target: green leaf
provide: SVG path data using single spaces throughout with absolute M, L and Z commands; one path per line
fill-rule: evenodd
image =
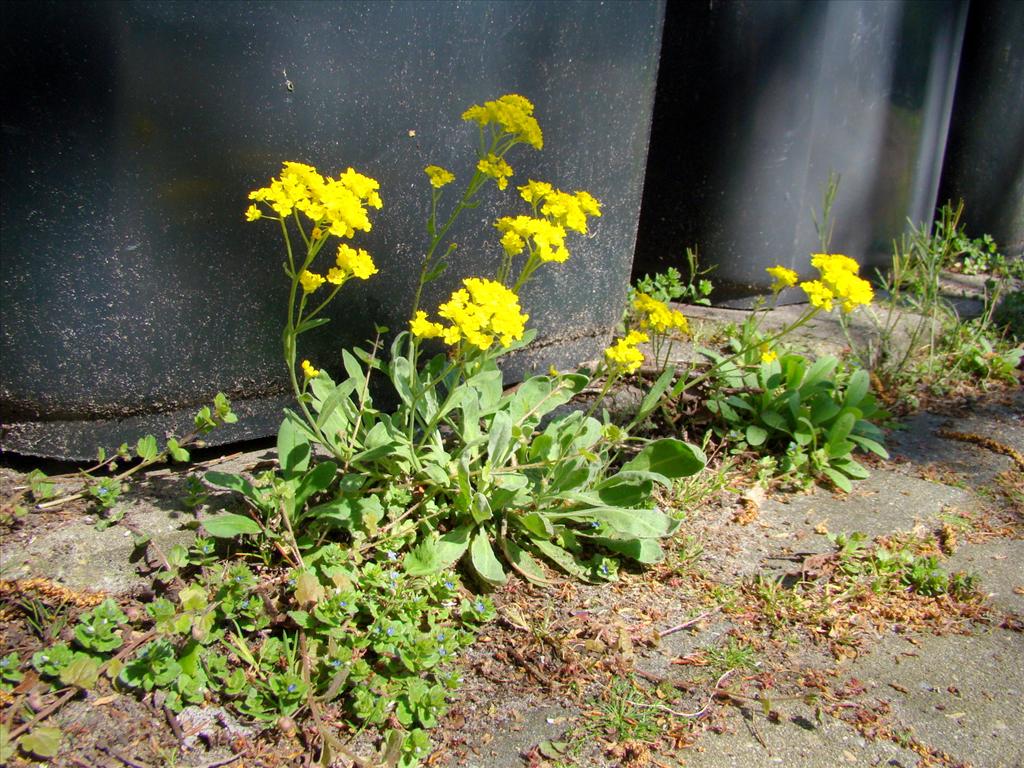
M 653 491 L 654 476 L 645 473 L 633 471 L 623 471 L 606 479 L 595 486 L 598 496 L 603 504 L 616 507 L 632 507 L 645 503 L 650 497 Z
M 852 490 L 852 484 L 846 476 L 840 472 L 829 467 L 822 468 L 822 472 L 841 490 L 848 493 Z
M 241 515 L 230 513 L 226 513 L 203 520 L 202 526 L 210 536 L 217 538 L 232 538 L 239 535 L 252 535 L 260 533 L 262 530 L 258 523 L 250 518 Z
M 467 550 L 472 526 L 464 525 L 453 530 L 441 537 L 423 540 L 406 555 L 403 561 L 403 568 L 409 576 L 427 575 L 449 568 L 457 562 Z
M 615 507 L 591 507 L 582 509 L 548 514 L 551 519 L 569 518 L 585 523 L 593 520 L 605 525 L 620 533 L 639 538 L 658 538 L 668 536 L 676 530 L 680 523 L 656 509 L 630 509 Z
M 611 551 L 630 558 L 642 564 L 654 564 L 660 562 L 664 559 L 664 553 L 660 545 L 656 540 L 650 539 L 624 538 L 601 536 L 589 537 L 595 543 Z
M 321 326 L 329 322 L 329 318 L 323 317 L 322 317 L 304 321 L 295 329 L 295 336 Z
M 347 376 L 351 379 L 361 382 L 364 380 L 366 375 L 358 361 L 347 349 L 342 349 L 342 360 Z
M 167 440 L 166 449 L 168 454 L 173 461 L 180 462 L 186 462 L 190 460 L 190 455 L 188 451 L 182 448 L 175 438 L 170 438 Z
M 332 484 L 338 469 L 337 465 L 331 461 L 326 461 L 319 464 L 304 474 L 295 491 L 295 508 L 299 511 L 305 503 L 312 495 L 324 491 Z
M 844 402 L 844 406 L 849 407 L 857 407 L 868 393 L 870 386 L 869 374 L 865 371 L 861 369 L 854 372 L 847 385 Z
M 255 488 L 247 479 L 237 474 L 227 473 L 216 471 L 211 471 L 204 474 L 204 479 L 212 485 L 229 489 L 241 493 L 248 498 L 258 503 L 260 501 L 260 497 Z
M 855 479 L 866 479 L 870 475 L 869 471 L 858 462 L 852 459 L 836 459 L 831 462 L 831 466 L 848 476 Z
M 490 426 L 487 451 L 492 469 L 504 466 L 507 460 L 512 437 L 512 418 L 507 410 L 499 410 L 494 414 Z
M 661 374 L 647 392 L 629 425 L 627 431 L 636 425 L 644 421 L 658 406 L 661 402 L 662 397 L 676 375 L 676 369 L 668 366 Z
M 553 583 L 546 575 L 539 563 L 528 553 L 508 538 L 501 538 L 499 544 L 509 564 L 521 575 L 533 584 L 548 585 Z
M 152 461 L 157 457 L 159 452 L 156 439 L 153 435 L 146 435 L 138 439 L 136 447 L 136 452 L 140 459 L 147 461 Z
M 544 516 L 542 512 L 533 511 L 522 515 L 512 515 L 511 519 L 518 524 L 528 533 L 534 538 L 543 539 L 550 539 L 554 534 L 554 529 Z
M 322 429 L 327 425 L 332 416 L 338 415 L 338 422 L 331 424 L 329 429 L 332 433 L 348 428 L 348 421 L 343 411 L 338 410 L 339 405 L 348 398 L 355 388 L 355 382 L 348 380 L 333 388 L 320 402 L 319 406 L 314 405 L 318 413 L 315 424 Z
M 503 379 L 501 371 L 494 368 L 488 368 L 476 374 L 465 381 L 464 385 L 471 388 L 477 393 L 481 416 L 485 417 L 493 412 L 501 398 L 503 387 Z
M 8 728 L 5 724 L 0 723 L 0 763 L 5 765 L 14 757 L 14 745 L 11 741 Z
M 847 438 L 860 447 L 877 455 L 884 459 L 888 459 L 889 455 L 885 447 L 875 440 L 861 435 L 851 433 Z
M 507 583 L 507 576 L 494 553 L 485 531 L 478 529 L 474 535 L 469 547 L 470 563 L 475 573 L 492 588 Z
M 789 434 L 789 424 L 783 415 L 777 411 L 770 409 L 761 411 L 760 418 L 768 427 Z
M 647 444 L 636 457 L 623 466 L 624 471 L 634 470 L 651 472 L 666 478 L 671 479 L 691 476 L 703 469 L 706 464 L 706 457 L 698 447 L 673 438 L 663 438 Z
M 811 388 L 828 379 L 839 362 L 834 356 L 826 356 L 819 359 L 810 367 L 802 384 L 802 388 Z
M 857 418 L 856 414 L 851 411 L 843 411 L 829 429 L 827 447 L 831 456 L 838 456 L 848 454 L 852 447 L 843 450 L 844 446 L 848 446 L 847 438 L 855 425 Z
M 99 674 L 100 664 L 99 660 L 82 654 L 77 654 L 73 661 L 61 670 L 60 681 L 65 685 L 70 685 L 85 689 L 91 689 L 95 684 Z
M 759 446 L 765 443 L 768 437 L 768 432 L 762 426 L 751 424 L 747 426 L 745 433 L 746 442 L 753 447 Z
M 38 726 L 20 739 L 19 744 L 20 748 L 40 758 L 48 758 L 56 756 L 61 746 L 62 736 L 60 729 L 56 727 L 46 726 Z
M 277 442 L 278 460 L 281 467 L 282 474 L 287 481 L 296 477 L 307 469 L 311 454 L 311 448 L 307 428 L 299 421 L 299 417 L 288 411 L 279 429 Z
M 549 541 L 536 539 L 529 542 L 530 546 L 560 569 L 569 574 L 587 583 L 597 583 L 589 567 L 583 562 L 563 548 Z
M 480 492 L 476 492 L 473 497 L 470 510 L 474 520 L 478 525 L 488 520 L 492 519 L 493 515 L 489 502 L 486 496 Z

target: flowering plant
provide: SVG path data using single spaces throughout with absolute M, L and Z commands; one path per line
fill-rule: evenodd
M 529 100 L 514 94 L 468 108 L 462 118 L 478 127 L 479 139 L 474 167 L 460 197 L 446 210 L 444 197 L 457 175 L 435 164 L 424 168 L 431 195 L 427 242 L 407 328 L 395 336 L 384 358 L 381 328 L 369 349 L 343 350 L 341 379 L 298 355 L 298 337 L 327 321 L 321 313 L 349 279 L 371 279 L 378 269 L 368 252 L 342 241 L 328 271 L 316 266 L 329 238 L 348 239 L 371 228 L 371 210 L 382 207 L 377 182 L 350 169 L 333 180 L 300 163 L 286 163 L 280 177 L 252 193 L 247 220 L 279 220 L 287 257 L 283 271 L 291 286 L 282 347 L 300 412 L 287 412 L 278 440 L 280 471 L 257 485 L 240 478 L 214 474 L 207 479 L 241 491 L 251 506 L 250 518 L 221 519 L 213 528 L 225 535 L 255 531 L 274 540 L 293 565 L 301 568 L 331 541 L 346 541 L 355 560 L 382 549 L 398 553 L 409 576 L 427 575 L 461 562 L 480 584 L 503 584 L 510 569 L 535 582 L 548 579 L 540 559 L 583 580 L 613 579 L 621 555 L 647 564 L 663 556 L 658 542 L 678 525 L 650 501 L 655 487 L 700 470 L 706 461 L 698 448 L 675 439 L 645 441 L 594 415 L 601 397 L 588 410 L 550 417 L 591 383 L 587 376 L 573 373 L 533 376 L 506 393 L 497 360 L 534 338 L 518 295 L 540 269 L 569 260 L 572 234 L 588 234 L 591 221 L 601 215 L 601 203 L 585 191 L 565 192 L 546 182 L 530 180 L 516 188 L 530 211 L 498 218 L 495 269 L 492 276 L 467 276 L 435 310 L 421 307 L 424 287 L 452 265 L 455 246 L 446 235 L 461 212 L 477 205 L 477 196 L 491 182 L 504 191 L 514 173 L 507 157 L 519 143 L 541 149 L 544 140 Z M 647 335 L 636 330 L 607 349 L 602 397 L 619 376 L 635 371 L 642 357 L 636 347 Z M 369 382 L 381 376 L 389 382 L 398 405 L 389 413 L 374 403 Z M 652 331 L 665 325 L 660 315 L 651 319 Z M 330 454 L 330 460 L 315 461 L 318 448 Z
M 826 478 L 838 487 L 849 491 L 851 478 L 864 478 L 868 472 L 850 456 L 857 447 L 885 457 L 881 433 L 869 420 L 884 415 L 869 392 L 869 377 L 865 371 L 836 375 L 838 361 L 827 357 L 811 366 L 801 354 L 780 354 L 779 341 L 820 314 L 838 309 L 842 317 L 873 300 L 872 285 L 858 276 L 859 264 L 845 255 L 821 253 L 812 255 L 810 264 L 820 273 L 817 279 L 801 282 L 796 271 L 779 265 L 767 268 L 775 297 L 783 290 L 798 285 L 808 298 L 808 307 L 793 321 L 768 336 L 760 331 L 766 307 L 756 307 L 725 354 L 709 350 L 701 350 L 712 363 L 702 373 L 678 375 L 676 369 L 666 366 L 672 339 L 688 332 L 687 318 L 663 302 L 639 291 L 634 296 L 628 325 L 632 328 L 626 338 L 650 343 L 657 366 L 665 369 L 645 396 L 631 426 L 637 424 L 659 409 L 672 421 L 671 410 L 685 392 L 708 382 L 707 407 L 718 418 L 718 431 L 732 443 L 734 450 L 754 450 L 784 454 L 779 470 L 805 479 Z M 638 348 L 632 356 L 630 371 L 638 369 L 645 358 Z

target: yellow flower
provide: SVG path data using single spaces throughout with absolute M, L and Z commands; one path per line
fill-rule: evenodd
M 365 280 L 378 272 L 372 258 L 365 249 L 355 249 L 343 242 L 339 246 L 336 257 L 336 271 L 340 272 L 343 276 L 352 275 L 360 279 Z
M 543 147 L 543 139 L 540 127 L 533 115 L 534 106 L 528 99 L 515 94 L 507 94 L 496 100 L 487 102 L 483 105 L 473 105 L 462 116 L 463 120 L 476 122 L 482 127 L 492 124 L 499 126 L 502 131 L 514 135 L 516 141 L 529 144 L 538 150 Z
M 775 350 L 771 349 L 769 345 L 765 344 L 760 345 L 761 357 L 761 363 L 769 363 L 777 359 L 777 354 Z
M 318 289 L 325 281 L 324 277 L 316 273 L 311 272 L 307 270 L 303 270 L 299 277 L 299 280 L 305 293 L 312 293 Z
M 552 186 L 548 183 L 529 180 L 527 184 L 519 187 L 518 189 L 523 199 L 532 206 L 535 206 L 544 199 L 546 195 L 550 194 L 553 190 Z
M 516 294 L 499 282 L 478 278 L 465 278 L 463 282 L 463 287 L 454 291 L 449 300 L 438 307 L 438 316 L 450 322 L 448 326 L 428 320 L 425 312 L 418 312 L 410 323 L 411 333 L 422 338 L 441 338 L 451 346 L 464 341 L 480 350 L 488 350 L 496 340 L 505 348 L 523 336 L 528 315 L 522 313 Z
M 516 255 L 524 250 L 518 243 L 529 241 L 532 245 L 531 252 L 535 253 L 542 261 L 563 263 L 570 255 L 564 244 L 566 232 L 564 228 L 544 218 L 537 218 L 526 216 L 516 217 L 503 217 L 495 223 L 495 227 L 504 234 L 501 240 L 503 246 L 509 255 Z
M 554 190 L 545 196 L 541 212 L 555 223 L 583 234 L 587 234 L 587 215 L 600 217 L 600 203 L 586 192 L 579 192 L 571 194 L 558 190 Z
M 247 208 L 245 215 L 247 221 L 252 222 L 257 220 L 262 217 L 262 213 L 254 203 Z
M 840 271 L 844 271 L 849 272 L 855 275 L 859 272 L 859 264 L 853 259 L 841 254 L 812 254 L 811 264 L 823 274 L 827 272 Z
M 770 289 L 776 294 L 785 288 L 791 287 L 797 284 L 799 278 L 797 273 L 790 269 L 780 266 L 766 268 L 766 270 L 775 280 Z
M 443 168 L 435 165 L 429 165 L 424 170 L 428 176 L 431 185 L 435 188 L 440 188 L 455 180 L 454 174 Z
M 807 295 L 812 306 L 823 309 L 826 311 L 831 311 L 833 306 L 834 294 L 823 282 L 817 280 L 800 283 L 800 287 Z
M 489 153 L 486 157 L 478 161 L 477 168 L 479 171 L 487 176 L 495 179 L 500 190 L 504 190 L 507 186 L 509 177 L 513 174 L 513 170 L 504 159 L 493 154 Z
M 647 334 L 631 330 L 625 337 L 618 340 L 606 349 L 604 353 L 608 365 L 615 372 L 632 373 L 639 369 L 644 360 L 644 355 L 638 348 L 639 344 L 649 341 Z
M 522 236 L 512 229 L 508 229 L 501 238 L 501 245 L 508 256 L 515 256 L 521 253 L 525 248 L 525 242 Z
M 688 320 L 680 311 L 671 309 L 664 303 L 644 293 L 637 293 L 633 303 L 634 309 L 641 315 L 640 320 L 641 327 L 660 333 L 665 333 L 676 329 L 681 333 L 685 334 L 689 332 Z
M 307 379 L 311 379 L 317 377 L 320 372 L 318 369 L 314 368 L 308 359 L 304 359 L 301 364 L 302 371 Z
M 855 260 L 840 254 L 815 254 L 812 258 L 812 264 L 821 272 L 821 280 L 840 302 L 841 310 L 846 313 L 853 311 L 856 307 L 870 304 L 873 299 L 873 290 L 869 282 L 858 276 L 859 266 Z
M 301 212 L 318 227 L 326 227 L 333 236 L 350 237 L 357 231 L 369 231 L 371 227 L 366 207 L 382 208 L 378 182 L 349 168 L 337 180 L 322 176 L 311 166 L 293 162 L 285 162 L 279 178 L 271 179 L 270 185 L 250 192 L 249 199 L 267 204 L 281 217 L 289 216 L 295 211 Z M 253 216 L 251 207 L 246 217 Z
M 442 336 L 444 332 L 444 327 L 439 323 L 428 321 L 426 312 L 419 310 L 410 322 L 410 330 L 413 335 L 420 338 L 436 338 Z

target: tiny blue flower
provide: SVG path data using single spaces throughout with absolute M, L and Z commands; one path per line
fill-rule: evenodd
M 444 583 L 445 587 L 449 590 L 453 590 L 456 588 L 455 587 L 454 583 L 450 580 L 446 580 Z
M 442 647 L 439 647 L 438 651 L 439 655 L 443 657 L 446 656 L 447 652 L 446 648 Z
M 397 560 L 397 554 L 395 551 L 391 550 L 387 550 L 386 554 L 388 559 L 391 561 L 393 561 Z
M 394 636 L 395 632 L 394 628 L 390 626 L 387 630 L 387 634 L 390 638 L 390 636 Z
M 297 685 L 294 683 L 292 683 L 288 685 L 287 690 L 289 693 L 293 693 L 297 689 Z
M 485 606 L 481 601 L 477 601 L 473 606 L 475 611 L 482 614 L 485 610 Z
M 437 634 L 437 640 L 440 642 L 444 642 L 444 641 L 446 637 L 445 633 L 441 632 Z

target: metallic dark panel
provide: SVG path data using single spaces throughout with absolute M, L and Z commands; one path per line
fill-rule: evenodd
M 532 99 L 545 134 L 544 152 L 520 146 L 511 158 L 517 184 L 536 177 L 570 190 L 587 189 L 606 205 L 589 238 L 576 238 L 570 263 L 544 271 L 523 298 L 541 340 L 533 356 L 511 364 L 514 376 L 528 367 L 566 366 L 598 354 L 619 317 L 631 266 L 645 163 L 664 8 L 663 2 L 502 2 L 8 2 L 2 8 L 3 148 L 0 417 L 5 422 L 2 449 L 76 458 L 94 452 L 88 424 L 168 414 L 170 428 L 220 390 L 267 416 L 250 418 L 220 440 L 273 432 L 286 388 L 279 338 L 285 295 L 280 234 L 271 223 L 245 223 L 246 193 L 279 172 L 282 159 L 311 163 L 332 176 L 349 166 L 380 179 L 385 206 L 369 235 L 356 240 L 376 257 L 381 273 L 365 284 L 346 286 L 328 326 L 310 334 L 306 356 L 332 369 L 341 347 L 366 340 L 376 322 L 398 329 L 406 318 L 420 258 L 429 193 L 422 168 L 436 162 L 466 177 L 476 130 L 459 119 L 467 106 L 513 91 Z M 512 185 L 463 218 L 454 267 L 424 298 L 428 308 L 447 295 L 464 275 L 492 274 L 501 252 L 491 223 L 500 214 L 526 212 Z M 77 424 L 73 441 L 58 423 Z
M 934 206 L 961 41 L 965 6 L 953 0 L 834 0 L 815 2 L 792 0 L 733 0 L 669 4 L 634 275 L 680 265 L 685 245 L 697 245 L 705 263 L 717 265 L 713 277 L 719 302 L 766 293 L 771 281 L 763 269 L 776 263 L 806 272 L 810 253 L 819 250 L 810 210 L 821 208 L 822 191 L 830 169 L 841 174 L 832 248 L 873 266 L 888 262 L 892 239 L 902 232 L 907 219 L 930 220 Z
M 961 199 L 965 201 L 964 221 L 968 232 L 974 236 L 992 234 L 1004 254 L 1024 258 L 1024 4 L 1018 0 L 971 0 L 940 194 L 940 201 Z

